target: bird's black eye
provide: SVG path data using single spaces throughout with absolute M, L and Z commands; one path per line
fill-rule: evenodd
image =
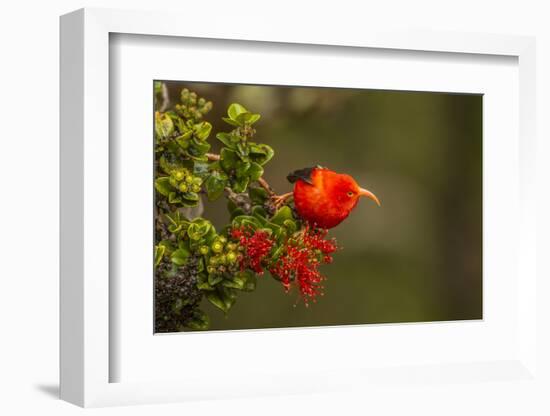
M 350 191 L 347 193 L 348 197 L 351 197 L 355 194 L 351 191 Z

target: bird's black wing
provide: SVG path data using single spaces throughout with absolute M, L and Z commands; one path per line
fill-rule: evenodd
M 312 174 L 314 169 L 320 168 L 322 167 L 317 165 L 317 166 L 300 169 L 293 172 L 287 175 L 287 179 L 290 183 L 294 183 L 298 180 L 300 179 L 312 185 L 313 185 L 312 178 Z

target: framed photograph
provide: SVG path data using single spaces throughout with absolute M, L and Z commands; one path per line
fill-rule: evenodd
M 534 198 L 535 47 L 533 38 L 502 35 L 365 31 L 358 37 L 345 34 L 329 38 L 314 23 L 307 35 L 267 25 L 236 35 L 227 21 L 213 15 L 215 29 L 207 29 L 192 21 L 183 28 L 174 14 L 85 9 L 61 17 L 61 398 L 84 407 L 277 394 L 391 388 L 399 390 L 416 383 L 434 389 L 440 384 L 461 382 L 496 391 L 505 383 L 538 383 L 536 359 L 536 225 Z

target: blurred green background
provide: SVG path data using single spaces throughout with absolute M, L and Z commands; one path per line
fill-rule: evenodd
M 211 330 L 283 327 L 482 319 L 482 95 L 349 89 L 257 86 L 179 82 L 166 82 L 171 97 L 178 97 L 181 89 L 185 87 L 212 101 L 215 107 L 206 119 L 213 124 L 213 132 L 228 131 L 228 126 L 220 120 L 230 103 L 236 102 L 263 116 L 256 126 L 256 140 L 274 147 L 275 156 L 266 167 L 265 177 L 278 194 L 293 190 L 285 176 L 293 170 L 318 164 L 339 172 L 351 174 L 360 185 L 374 192 L 382 202 L 380 209 L 370 200 L 362 199 L 349 218 L 330 232 L 343 249 L 335 254 L 333 263 L 321 269 L 328 279 L 325 283 L 325 296 L 306 308 L 295 291 L 286 295 L 281 285 L 267 274 L 259 278 L 257 291 L 250 293 L 241 293 L 227 317 L 204 299 L 202 307 L 211 317 Z M 225 198 L 213 203 L 206 202 L 204 216 L 220 227 L 229 222 Z M 216 152 L 219 148 L 212 133 L 211 140 Z

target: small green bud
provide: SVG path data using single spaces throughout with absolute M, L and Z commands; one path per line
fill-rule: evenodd
M 223 243 L 219 240 L 217 240 L 212 243 L 211 248 L 214 253 L 219 253 L 223 251 Z
M 229 242 L 231 243 L 228 243 L 226 247 L 228 251 L 233 251 L 237 250 L 237 246 L 238 247 L 236 243 L 235 243 Z
M 193 176 L 190 175 L 185 177 L 185 182 L 188 184 L 193 184 Z
M 226 256 L 224 255 L 220 255 L 219 258 L 219 263 L 222 264 L 226 264 L 227 260 Z
M 232 264 L 233 263 L 237 260 L 237 256 L 235 252 L 233 251 L 231 251 L 226 254 L 226 256 L 227 262 Z
M 207 113 L 208 112 L 212 109 L 213 105 L 210 101 L 206 103 L 203 107 L 203 112 Z
M 216 268 L 212 266 L 208 266 L 207 269 L 208 273 L 210 274 L 214 274 L 216 272 Z
M 174 172 L 173 170 L 172 176 L 178 181 L 179 181 L 183 180 L 185 176 L 185 172 L 182 170 L 175 170 Z
M 219 241 L 223 244 L 225 244 L 227 242 L 227 238 L 224 236 L 220 236 L 218 237 L 218 241 Z
M 200 246 L 199 251 L 201 255 L 205 255 L 209 253 L 209 247 L 205 245 L 201 245 L 203 246 Z
M 218 263 L 218 258 L 216 257 L 211 257 L 209 260 L 209 264 L 213 266 L 217 265 Z
M 169 179 L 170 186 L 171 185 L 176 188 L 179 186 L 179 182 L 172 176 L 170 176 Z
M 199 185 L 199 187 L 202 183 L 202 179 L 199 177 L 194 177 L 192 180 L 193 184 Z
M 188 191 L 188 185 L 186 183 L 182 182 L 181 182 L 178 187 L 181 192 L 184 193 Z
M 193 184 L 191 187 L 192 192 L 196 193 L 200 192 L 201 188 L 200 185 Z

